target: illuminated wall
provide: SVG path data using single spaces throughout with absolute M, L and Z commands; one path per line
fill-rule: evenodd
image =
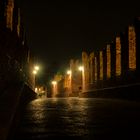
M 10 29 L 12 32 L 13 28 L 13 13 L 14 5 L 14 1 L 12 0 L 8 0 L 8 3 L 6 9 L 6 27 Z
M 107 78 L 107 53 L 106 52 L 107 48 L 105 47 L 104 46 L 102 53 L 103 51 L 103 79 L 106 80 Z
M 69 75 L 65 75 L 64 78 L 64 88 L 69 88 L 69 87 L 70 81 L 69 83 L 70 78 L 69 80 Z
M 89 57 L 89 67 L 90 71 L 89 69 L 90 73 L 89 77 L 90 79 L 90 83 L 92 84 L 94 81 L 94 52 L 92 52 Z
M 110 78 L 111 76 L 111 54 L 110 45 L 107 45 L 107 52 L 106 50 L 107 56 L 106 54 L 107 60 L 107 78 Z
M 81 71 L 80 73 L 78 69 L 80 65 L 80 64 L 79 60 L 77 60 L 71 59 L 70 62 L 70 69 L 72 73 L 71 82 L 71 91 L 74 93 L 79 92 L 79 87 L 83 86 L 82 85 L 82 78 Z
M 20 35 L 20 9 L 18 7 L 18 20 L 17 29 L 17 33 L 19 37 Z
M 82 61 L 84 68 L 85 82 L 85 84 L 88 84 L 89 82 L 89 61 L 88 54 L 86 52 L 82 52 Z
M 116 76 L 120 76 L 121 74 L 121 46 L 120 37 L 116 37 Z
M 100 62 L 99 61 L 100 64 L 100 80 L 103 80 L 103 52 L 101 50 L 99 54 Z
M 129 26 L 128 31 L 128 38 L 129 44 L 128 42 L 129 48 L 129 69 L 134 70 L 136 69 L 136 39 L 135 28 L 133 26 Z
M 95 81 L 97 81 L 97 58 L 95 56 Z

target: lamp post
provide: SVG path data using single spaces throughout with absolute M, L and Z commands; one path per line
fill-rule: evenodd
M 69 70 L 67 72 L 68 77 L 69 75 L 68 79 L 68 83 L 69 93 L 72 93 L 72 72 L 73 71 Z
M 52 97 L 56 97 L 57 91 L 57 81 L 52 81 Z
M 81 66 L 79 67 L 79 71 L 83 72 L 82 73 L 82 92 L 86 91 L 85 90 L 85 77 L 84 68 L 85 67 Z
M 39 66 L 35 65 L 37 66 L 34 66 L 33 72 L 34 76 L 34 91 L 37 92 L 36 87 L 36 76 L 39 70 Z

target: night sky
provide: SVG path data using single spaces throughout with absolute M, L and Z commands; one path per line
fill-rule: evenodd
M 107 43 L 112 41 L 116 35 L 118 33 L 125 30 L 127 26 L 131 23 L 136 16 L 140 16 L 140 4 L 139 0 L 136 1 L 134 0 L 130 2 L 121 0 L 115 0 L 117 1 L 109 0 L 104 0 L 100 1 L 92 0 L 93 1 L 85 0 L 86 1 L 66 0 L 65 1 L 57 0 L 56 2 L 51 0 L 22 0 L 21 5 L 22 14 L 25 27 L 27 35 L 27 42 L 31 51 L 37 58 L 41 62 L 47 66 L 54 62 L 62 64 L 65 63 L 69 63 L 70 58 L 77 58 L 81 57 L 81 52 L 84 51 L 90 52 L 96 49 L 99 49 L 105 46 Z

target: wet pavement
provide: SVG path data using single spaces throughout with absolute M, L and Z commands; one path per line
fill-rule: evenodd
M 77 139 L 84 139 L 88 140 L 93 139 L 125 139 L 129 138 L 134 139 L 140 139 L 140 102 L 135 102 L 119 100 L 90 98 L 56 98 L 50 99 L 52 98 L 44 99 L 37 99 L 28 104 L 26 108 L 23 112 L 21 122 L 15 137 L 14 136 L 14 140 L 48 140 L 53 138 Z

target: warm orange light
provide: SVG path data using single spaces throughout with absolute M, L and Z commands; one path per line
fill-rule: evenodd
M 38 88 L 35 88 L 35 92 L 39 91 L 38 90 Z
M 103 52 L 101 50 L 99 55 L 100 57 L 100 80 L 103 80 Z
M 129 46 L 129 69 L 134 70 L 136 69 L 136 37 L 135 28 L 132 26 L 130 26 L 128 30 L 128 34 Z
M 71 70 L 68 70 L 67 73 L 69 76 L 71 74 Z
M 37 71 L 35 70 L 33 70 L 33 74 L 37 74 Z
M 107 78 L 110 78 L 111 76 L 111 54 L 110 45 L 108 43 L 107 48 Z
M 56 96 L 58 92 L 57 85 L 57 81 L 52 81 L 52 97 L 56 97 Z
M 90 75 L 89 73 L 90 77 L 90 83 L 93 83 L 95 77 L 94 74 L 95 70 L 94 69 L 94 53 L 93 51 L 90 55 L 89 60 L 89 67 Z
M 38 71 L 39 70 L 39 66 L 35 66 L 34 69 Z
M 120 37 L 116 37 L 116 76 L 120 76 L 121 74 L 121 46 Z
M 95 56 L 95 81 L 97 81 L 97 58 Z
M 81 65 L 79 68 L 80 71 L 83 71 L 84 69 L 83 65 L 82 67 Z
M 55 85 L 58 83 L 56 81 L 52 81 L 52 84 Z
M 14 1 L 8 1 L 8 3 L 6 9 L 6 27 L 9 28 L 12 32 L 13 28 L 13 17 L 14 5 Z

